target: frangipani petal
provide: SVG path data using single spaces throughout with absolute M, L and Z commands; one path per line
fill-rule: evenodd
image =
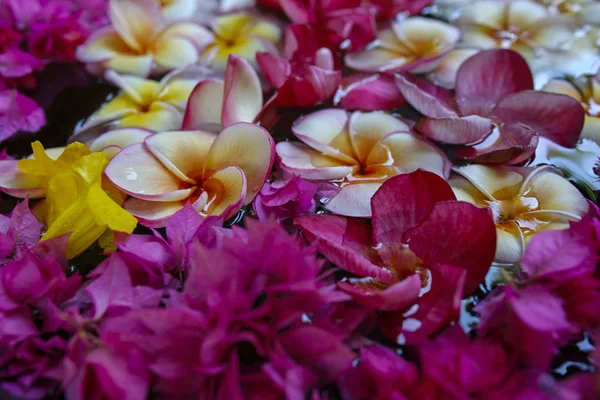
M 252 124 L 241 122 L 224 129 L 217 137 L 208 154 L 205 169 L 205 177 L 210 173 L 230 165 L 235 165 L 243 171 L 246 178 L 247 190 L 244 204 L 249 204 L 260 190 L 271 170 L 274 161 L 275 147 L 272 136 L 264 129 Z
M 170 131 L 155 134 L 146 138 L 145 143 L 146 148 L 173 174 L 183 181 L 187 181 L 193 184 L 202 180 L 204 172 L 204 166 L 210 149 L 217 136 L 216 134 L 200 131 Z
M 157 131 L 163 131 L 176 129 L 181 126 L 182 118 L 180 112 L 173 106 L 167 103 L 158 102 L 154 102 L 150 107 L 148 112 L 130 114 L 118 120 L 117 125 L 121 127 L 136 127 L 150 129 Z
M 325 208 L 333 213 L 353 217 L 359 217 L 366 218 L 371 217 L 371 199 L 376 192 L 381 187 L 381 183 L 354 183 L 343 187 L 335 196 L 325 203 Z
M 210 127 L 221 126 L 221 117 L 223 110 L 223 106 L 225 86 L 224 82 L 216 79 L 205 79 L 198 84 L 191 93 L 188 103 L 183 123 L 183 129 L 188 130 L 202 129 L 209 130 Z
M 253 122 L 261 110 L 263 103 L 262 87 L 259 79 L 254 69 L 249 62 L 240 57 L 232 55 L 229 59 L 225 73 L 224 101 L 221 120 L 224 128 L 229 126 L 238 122 Z
M 461 175 L 474 185 L 484 194 L 490 199 L 502 199 L 517 195 L 518 192 L 524 180 L 523 175 L 510 168 L 496 167 L 492 167 L 474 164 L 466 166 L 455 167 L 454 171 Z
M 405 309 L 415 303 L 418 299 L 419 293 L 422 283 L 419 275 L 414 274 L 406 278 L 383 289 L 376 287 L 376 284 L 360 279 L 355 280 L 349 279 L 338 283 L 338 287 L 345 292 L 351 295 L 361 305 L 378 310 L 385 311 L 393 311 Z
M 182 200 L 186 198 L 193 192 L 193 188 L 181 189 L 181 180 L 169 171 L 143 144 L 139 143 L 129 146 L 116 155 L 106 167 L 105 172 L 108 178 L 118 187 L 125 192 L 140 199 L 153 200 L 159 202 L 166 202 Z
M 161 38 L 168 40 L 171 38 L 180 38 L 185 39 L 192 43 L 196 49 L 196 52 L 200 52 L 203 50 L 215 40 L 214 35 L 206 28 L 196 23 L 184 21 L 179 21 L 181 22 L 174 23 L 165 28 L 161 33 Z
M 454 89 L 456 82 L 456 78 L 458 70 L 464 61 L 476 54 L 481 49 L 473 48 L 455 48 L 446 54 L 441 60 L 439 65 L 428 76 L 434 83 L 448 89 Z
M 130 47 L 138 52 L 142 52 L 147 48 L 147 44 L 152 43 L 158 33 L 162 27 L 162 18 L 160 4 L 151 0 L 110 0 L 108 11 L 112 25 L 119 35 Z
M 393 132 L 409 132 L 410 128 L 407 124 L 396 118 L 383 112 L 372 112 L 366 113 L 356 112 L 351 115 L 349 125 L 349 137 L 355 153 L 361 163 L 364 163 L 375 145 L 377 143 L 389 134 Z
M 417 124 L 415 128 L 430 139 L 435 141 L 450 144 L 459 144 L 466 145 L 480 142 L 491 133 L 494 127 L 494 122 L 490 119 L 474 115 L 465 117 L 445 118 L 436 119 L 432 118 L 422 118 Z
M 396 52 L 383 48 L 373 48 L 375 49 L 370 49 L 348 54 L 345 58 L 346 65 L 354 70 L 370 72 L 381 72 L 398 69 L 413 60 L 410 58 L 404 57 Z
M 111 26 L 109 26 L 97 30 L 91 34 L 85 44 L 82 45 L 77 48 L 77 59 L 82 62 L 87 63 L 92 63 L 105 61 L 118 54 L 126 54 L 129 50 L 127 45 L 118 34 Z
M 0 190 L 14 197 L 21 198 L 32 198 L 32 199 L 44 197 L 46 193 L 46 190 L 43 178 L 28 174 L 23 173 L 18 166 L 19 161 L 15 160 L 0 160 Z
M 177 20 L 185 19 L 193 17 L 197 9 L 199 4 L 197 0 L 172 0 L 167 2 L 167 4 L 162 6 L 162 13 L 165 18 L 170 21 Z
M 91 143 L 89 148 L 93 152 L 101 151 L 105 148 L 111 146 L 116 146 L 122 149 L 132 144 L 143 142 L 145 138 L 155 133 L 154 132 L 146 129 L 138 128 L 121 128 L 110 131 L 100 136 Z
M 323 155 L 322 153 L 314 150 L 303 143 L 293 142 L 279 142 L 276 147 L 277 154 L 280 161 L 280 166 L 286 170 L 294 173 L 305 179 L 320 180 L 341 180 L 359 168 L 357 166 L 345 165 L 337 160 Z
M 495 255 L 495 262 L 502 264 L 513 265 L 521 260 L 524 250 L 525 243 L 520 229 L 514 221 L 511 221 L 509 229 L 496 229 L 496 233 L 497 241 Z
M 144 77 L 148 76 L 152 71 L 154 61 L 154 57 L 151 55 L 142 55 L 120 54 L 106 61 L 104 65 L 106 69 L 114 70 L 124 74 L 134 75 Z
M 393 77 L 385 74 L 366 75 L 361 74 L 346 77 L 342 82 L 342 86 L 338 91 L 334 99 L 337 105 L 344 109 L 368 111 L 381 110 L 391 110 L 405 105 L 406 101 L 403 97 L 398 88 Z
M 466 60 L 459 68 L 456 79 L 456 100 L 462 114 L 467 115 L 475 114 L 487 116 L 491 111 L 505 96 L 522 91 L 533 89 L 533 78 L 527 62 L 521 55 L 511 50 L 498 49 L 494 50 L 483 51 Z
M 587 201 L 574 185 L 567 180 L 553 172 L 548 171 L 538 173 L 534 175 L 526 186 L 527 196 L 535 197 L 539 203 L 537 208 L 541 213 L 543 210 L 554 211 L 560 211 L 570 215 L 577 219 L 587 213 L 589 205 Z
M 135 76 L 129 76 L 118 74 L 117 72 L 110 70 L 105 73 L 105 79 L 121 89 L 123 93 L 112 100 L 109 104 L 115 103 L 119 102 L 114 100 L 119 98 L 129 100 L 138 105 L 146 105 L 151 103 L 156 97 L 160 87 L 159 83 L 153 80 Z M 111 108 L 107 105 L 101 109 L 105 112 L 106 109 L 111 110 Z
M 161 35 L 155 42 L 154 60 L 159 71 L 164 71 L 183 67 L 198 62 L 200 56 L 196 47 L 192 42 L 185 38 L 175 36 Z
M 246 195 L 246 179 L 242 170 L 236 166 L 228 166 L 216 172 L 203 183 L 203 188 L 208 194 L 208 202 L 202 211 L 209 215 L 222 216 L 226 219 L 233 217 L 240 209 Z
M 124 202 L 124 208 L 135 217 L 138 219 L 139 223 L 147 227 L 154 228 L 160 228 L 165 227 L 169 218 L 178 211 L 183 208 L 184 203 L 180 201 L 163 202 L 143 200 L 133 197 Z

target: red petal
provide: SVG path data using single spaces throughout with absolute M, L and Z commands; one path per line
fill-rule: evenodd
M 446 201 L 435 204 L 427 217 L 417 226 L 404 234 L 404 239 L 409 245 L 411 251 L 429 265 L 442 264 L 463 268 L 468 272 L 465 284 L 465 294 L 467 295 L 473 292 L 484 279 L 494 259 L 496 247 L 496 231 L 494 221 L 488 208 L 480 208 L 469 203 L 456 201 Z
M 492 120 L 475 115 L 472 116 L 440 119 L 426 118 L 421 119 L 416 125 L 416 129 L 424 135 L 435 141 L 451 144 L 470 144 L 480 142 L 492 132 L 494 125 Z
M 399 175 L 386 181 L 373 197 L 371 203 L 373 218 L 372 224 L 373 228 L 373 243 L 377 244 L 381 256 L 388 265 L 395 265 L 394 247 L 402 246 L 403 233 L 420 223 L 430 212 L 437 202 L 456 199 L 450 187 L 444 179 L 433 173 L 419 170 L 413 173 Z
M 421 280 L 419 275 L 414 274 L 403 280 L 383 289 L 376 288 L 368 283 L 360 282 L 345 281 L 338 283 L 338 287 L 347 293 L 351 294 L 358 303 L 369 308 L 386 311 L 394 311 L 404 309 L 416 302 L 421 288 Z
M 521 55 L 511 50 L 497 49 L 481 52 L 469 58 L 462 64 L 457 73 L 456 84 L 456 100 L 460 110 L 463 115 L 477 114 L 487 116 L 494 107 L 507 95 L 525 90 L 533 89 L 533 78 L 527 62 Z
M 532 91 L 525 91 L 505 97 L 492 112 L 493 115 L 502 118 L 505 123 L 519 123 L 527 126 L 535 131 L 541 136 L 547 137 L 556 143 L 566 147 L 574 147 L 577 143 L 584 125 L 585 117 L 585 111 L 578 101 L 566 95 Z
M 451 102 L 453 97 L 449 91 L 443 88 L 439 87 L 424 79 L 407 73 L 396 74 L 396 83 L 400 91 L 409 104 L 426 117 L 435 118 L 452 118 L 457 116 L 454 106 Z

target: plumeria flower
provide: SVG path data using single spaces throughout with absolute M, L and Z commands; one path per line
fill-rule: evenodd
M 120 194 L 103 184 L 103 171 L 108 162 L 108 156 L 100 152 L 93 153 L 81 143 L 74 143 L 64 148 L 45 151 L 40 142 L 32 143 L 33 157 L 17 161 L 1 161 L 3 172 L 0 184 L 2 190 L 16 197 L 45 198 L 44 202 L 37 205 L 36 212 L 47 228 L 42 238 L 43 241 L 69 234 L 66 252 L 68 258 L 73 258 L 89 247 L 108 229 L 122 232 L 131 233 L 137 225 L 137 220 L 119 206 L 124 200 Z
M 600 25 L 600 4 L 594 0 L 536 0 L 537 2 L 546 6 L 552 15 L 563 14 L 575 15 L 585 24 Z
M 237 13 L 217 17 L 212 23 L 212 28 L 215 38 L 214 42 L 204 51 L 203 56 L 204 60 L 216 69 L 225 69 L 228 59 L 230 55 L 238 55 L 253 63 L 255 62 L 255 54 L 262 51 L 276 51 L 276 45 L 281 38 L 281 30 L 279 26 L 274 23 L 259 17 L 244 13 Z
M 120 189 L 132 197 L 125 202 L 124 207 L 144 224 L 151 227 L 164 226 L 169 218 L 189 201 L 202 216 L 222 215 L 226 218 L 234 216 L 242 206 L 250 203 L 262 187 L 271 169 L 274 157 L 273 140 L 267 131 L 260 127 L 247 123 L 238 123 L 225 128 L 220 134 L 198 131 L 163 132 L 148 136 L 142 143 L 132 145 L 119 152 L 108 165 L 105 172 L 109 179 Z
M 451 164 L 443 153 L 434 145 L 425 139 L 414 134 L 406 123 L 390 115 L 380 112 L 361 113 L 357 112 L 351 114 L 344 110 L 334 109 L 327 109 L 312 113 L 296 121 L 292 128 L 293 134 L 303 142 L 279 142 L 276 148 L 281 168 L 308 180 L 330 182 L 341 190 L 334 197 L 324 200 L 324 205 L 328 210 L 338 214 L 361 217 L 371 217 L 370 201 L 373 195 L 386 180 L 396 175 L 422 169 L 433 172 L 443 177 L 448 177 Z
M 162 14 L 167 21 L 173 21 L 189 19 L 193 17 L 197 11 L 200 0 L 154 0 L 161 5 Z
M 544 136 L 565 147 L 572 147 L 577 143 L 584 121 L 584 111 L 580 104 L 569 96 L 533 91 L 533 78 L 526 61 L 515 51 L 499 49 L 482 51 L 466 60 L 457 71 L 455 95 L 443 88 L 432 84 L 424 79 L 407 74 L 397 74 L 397 84 L 405 99 L 424 116 L 416 126 L 417 130 L 434 141 L 454 145 L 453 152 L 455 156 L 472 162 L 498 164 L 521 164 L 533 155 L 540 136 Z
M 546 84 L 543 89 L 545 91 L 567 95 L 575 99 L 581 103 L 586 113 L 584 126 L 580 137 L 593 140 L 600 145 L 600 70 L 597 75 L 592 77 L 583 77 L 577 80 L 575 84 L 563 79 L 553 79 Z
M 99 73 L 111 69 L 121 73 L 145 77 L 151 74 L 160 73 L 197 63 L 202 52 L 214 40 L 214 36 L 205 28 L 193 22 L 177 22 L 168 24 L 162 15 L 160 4 L 154 0 L 111 0 L 109 4 L 109 14 L 111 26 L 97 30 L 88 39 L 84 45 L 78 48 L 77 57 L 81 62 L 87 63 L 92 70 Z
M 575 29 L 572 19 L 566 18 L 550 18 L 550 12 L 545 6 L 532 0 L 499 1 L 491 0 L 484 0 L 475 2 L 463 10 L 457 22 L 462 32 L 462 42 L 472 46 L 484 49 L 501 48 L 512 49 L 527 57 L 533 57 L 539 52 L 545 50 L 560 50 L 573 36 Z
M 453 26 L 437 20 L 421 17 L 412 17 L 393 22 L 391 28 L 380 31 L 377 36 L 377 40 L 368 48 L 360 52 L 348 54 L 345 59 L 346 63 L 349 67 L 360 71 L 381 72 L 410 71 L 416 73 L 422 73 L 429 72 L 437 67 L 444 56 L 453 48 L 460 37 L 460 30 Z
M 461 298 L 475 290 L 484 279 L 493 259 L 496 242 L 494 223 L 488 210 L 457 200 L 450 187 L 440 176 L 419 169 L 413 173 L 396 176 L 385 182 L 375 194 L 371 202 L 373 221 L 372 225 L 352 218 L 330 215 L 299 216 L 295 221 L 305 235 L 329 261 L 353 275 L 340 281 L 337 286 L 353 296 L 356 302 L 369 308 L 384 311 L 378 318 L 379 325 L 389 337 L 403 344 L 413 344 L 426 338 L 457 317 Z
M 217 133 L 223 129 L 239 122 L 254 122 L 263 107 L 263 94 L 260 80 L 256 72 L 250 63 L 240 56 L 230 55 L 227 63 L 224 80 L 211 78 L 202 80 L 193 90 L 189 99 L 183 122 L 183 130 L 203 130 Z
M 115 128 L 130 127 L 145 128 L 160 131 L 179 129 L 182 125 L 183 117 L 190 95 L 199 80 L 206 75 L 207 70 L 194 68 L 185 70 L 177 71 L 167 75 L 159 82 L 153 80 L 132 76 L 122 76 L 113 71 L 107 71 L 106 78 L 121 89 L 120 93 L 94 113 L 88 119 L 74 134 L 72 138 L 81 141 L 85 141 L 101 132 Z
M 497 245 L 495 261 L 500 264 L 513 264 L 519 262 L 528 243 L 537 232 L 567 228 L 569 221 L 578 221 L 588 210 L 588 202 L 575 187 L 549 166 L 535 168 L 517 167 L 495 167 L 479 165 L 470 165 L 454 168 L 457 175 L 452 177 L 449 181 L 458 199 L 470 202 L 477 205 L 489 207 L 493 213 L 497 232 Z

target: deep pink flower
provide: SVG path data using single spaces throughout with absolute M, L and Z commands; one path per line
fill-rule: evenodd
M 371 346 L 360 349 L 360 362 L 355 366 L 346 370 L 338 383 L 343 400 L 404 400 L 418 381 L 418 373 L 416 367 L 388 348 L 377 346 Z
M 4 22 L 0 22 L 0 53 L 4 53 L 9 49 L 16 47 L 20 44 L 23 39 L 23 35 L 12 27 L 11 25 Z
M 278 90 L 273 104 L 284 107 L 300 107 L 311 106 L 330 99 L 336 91 L 341 80 L 341 71 L 335 69 L 334 60 L 331 50 L 327 48 L 321 48 L 309 59 L 293 59 L 289 62 L 286 58 L 270 53 L 258 53 L 256 57 L 259 66 L 269 83 Z
M 75 54 L 77 47 L 83 44 L 89 35 L 89 32 L 80 24 L 78 15 L 74 15 L 69 18 L 62 18 L 57 21 L 41 22 L 32 25 L 30 30 L 27 35 L 27 42 L 29 51 L 36 56 L 42 59 L 47 59 L 57 61 L 72 61 L 76 59 Z
M 364 222 L 339 216 L 321 215 L 298 217 L 295 222 L 327 259 L 356 276 L 343 279 L 337 286 L 354 297 L 357 302 L 367 307 L 390 312 L 381 314 L 379 324 L 390 338 L 411 343 L 422 340 L 456 318 L 462 296 L 475 290 L 483 280 L 493 259 L 496 244 L 494 224 L 488 211 L 464 202 L 457 201 L 448 184 L 435 174 L 419 170 L 413 173 L 396 176 L 385 182 L 372 198 L 373 228 Z M 412 310 L 408 310 L 415 304 L 419 305 Z
M 316 184 L 306 181 L 297 176 L 292 176 L 286 179 L 278 180 L 264 185 L 253 204 L 254 209 L 260 221 L 264 221 L 270 218 L 274 217 L 279 220 L 294 218 L 301 215 L 315 212 L 316 203 L 314 198 L 317 192 L 318 188 Z
M 35 132 L 42 128 L 46 123 L 44 111 L 39 107 L 35 101 L 25 96 L 14 90 L 5 90 L 0 92 L 0 143 L 20 131 Z
M 416 124 L 416 129 L 434 141 L 458 146 L 455 151 L 456 156 L 473 162 L 520 165 L 534 154 L 539 136 L 544 136 L 563 146 L 572 147 L 577 143 L 583 126 L 585 113 L 580 104 L 569 96 L 533 91 L 533 79 L 526 61 L 516 52 L 509 50 L 487 50 L 468 58 L 459 68 L 456 81 L 456 95 L 421 78 L 406 74 L 397 75 L 398 87 L 408 102 L 426 117 Z
M 32 247 L 39 242 L 43 226 L 31 212 L 30 212 L 27 201 L 23 201 L 15 206 L 11 214 L 10 218 L 0 214 L 0 261 L 6 258 L 24 246 L 28 247 Z
M 16 48 L 12 48 L 0 55 L 0 76 L 7 78 L 21 78 L 31 74 L 42 69 L 44 65 L 42 61 L 32 54 L 22 51 Z
M 409 15 L 417 15 L 421 13 L 425 7 L 429 6 L 432 2 L 432 0 L 363 0 L 363 4 L 373 7 L 376 11 L 377 20 L 382 21 L 390 20 L 396 17 L 400 13 L 406 13 Z
M 393 77 L 383 74 L 368 74 L 358 73 L 345 77 L 342 81 L 341 86 L 335 97 L 335 101 L 338 106 L 345 109 L 366 111 L 383 110 L 392 110 L 400 107 L 406 104 L 406 101 L 400 92 Z

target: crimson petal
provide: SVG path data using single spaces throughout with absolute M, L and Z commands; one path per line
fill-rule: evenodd
M 525 90 L 533 89 L 533 77 L 527 63 L 523 57 L 512 50 L 499 49 L 480 52 L 466 60 L 459 68 L 456 79 L 456 100 L 460 110 L 463 115 L 477 114 L 487 116 L 491 111 L 505 96 Z
M 585 122 L 585 111 L 578 101 L 566 95 L 528 90 L 505 97 L 492 112 L 493 115 L 503 119 L 504 123 L 519 123 L 525 125 L 534 130 L 540 135 L 548 138 L 561 146 L 574 147 L 578 141 Z
M 426 118 L 421 119 L 414 128 L 430 139 L 439 142 L 451 144 L 468 144 L 477 143 L 481 141 L 491 133 L 494 127 L 493 120 L 475 115 L 465 117 L 445 118 L 440 119 Z
M 364 306 L 378 310 L 391 311 L 402 310 L 413 304 L 417 301 L 421 286 L 421 279 L 419 275 L 414 274 L 409 277 L 390 286 L 384 289 L 377 288 L 367 282 L 360 280 L 353 281 L 351 280 L 339 282 L 338 286 L 340 289 L 353 296 L 356 302 Z
M 408 103 L 418 111 L 427 117 L 434 118 L 450 118 L 457 117 L 457 113 L 453 105 L 452 100 L 453 96 L 449 91 L 430 82 L 422 78 L 406 73 L 400 73 L 396 75 L 396 83 L 400 91 Z
M 496 228 L 492 217 L 488 208 L 480 208 L 469 203 L 458 201 L 446 201 L 435 204 L 431 211 L 421 224 L 405 232 L 404 241 L 408 243 L 411 250 L 428 265 L 443 264 L 462 268 L 466 270 L 465 295 L 472 293 L 484 279 L 490 267 L 495 255 L 496 245 Z

